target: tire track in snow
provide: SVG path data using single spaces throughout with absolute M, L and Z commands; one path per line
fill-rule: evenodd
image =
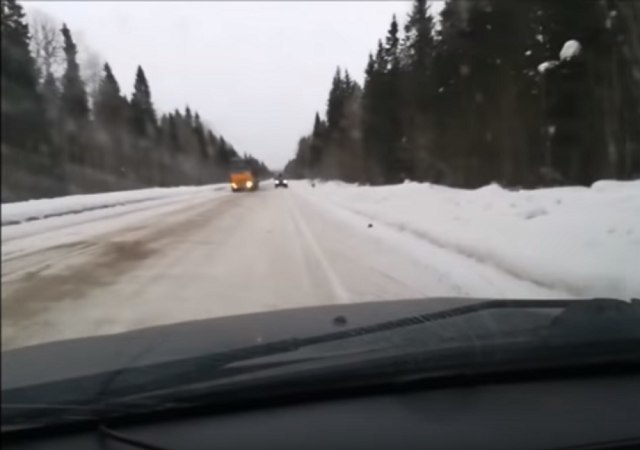
M 317 196 L 309 192 L 300 192 L 304 197 L 329 213 L 347 222 L 353 222 L 353 218 L 365 219 L 365 223 L 373 223 L 385 230 L 387 237 L 394 238 L 389 233 L 397 235 L 398 243 L 403 242 L 405 247 L 414 248 L 408 253 L 414 253 L 418 258 L 421 264 L 429 267 L 433 272 L 441 274 L 442 278 L 457 291 L 457 295 L 470 296 L 488 296 L 499 298 L 533 295 L 528 293 L 520 294 L 513 294 L 522 290 L 529 291 L 536 297 L 553 298 L 571 298 L 577 295 L 553 286 L 548 286 L 523 277 L 518 274 L 477 258 L 433 239 L 405 225 L 384 220 L 361 211 L 357 208 Z M 442 253 L 441 257 L 432 258 L 424 258 L 424 253 L 416 252 L 417 246 L 408 241 L 414 240 Z M 442 257 L 446 257 L 447 264 L 458 267 L 457 272 L 458 276 L 453 277 L 451 272 L 438 262 Z M 460 260 L 460 268 L 455 262 L 456 258 Z
M 8 231 L 13 231 L 13 227 L 36 224 L 40 224 L 46 221 L 51 221 L 68 216 L 76 215 L 79 220 L 70 222 L 64 222 L 41 229 L 14 236 L 2 237 L 2 243 L 11 242 L 20 239 L 25 239 L 61 230 L 68 228 L 121 217 L 132 214 L 166 206 L 170 206 L 183 201 L 187 198 L 196 198 L 202 196 L 210 195 L 210 192 L 206 192 L 194 194 L 186 194 L 168 198 L 164 198 L 148 199 L 140 201 L 89 209 L 62 214 L 52 215 L 46 217 L 39 220 L 24 221 L 17 224 L 13 224 L 7 225 L 7 229 L 3 224 L 3 236 Z
M 350 295 L 342 282 L 331 266 L 320 246 L 302 217 L 301 217 L 296 204 L 293 200 L 294 206 L 292 210 L 293 217 L 300 233 L 299 234 L 305 241 L 322 268 L 325 276 L 329 282 L 334 292 L 336 297 L 341 303 L 345 303 L 349 301 Z
M 303 269 L 301 275 L 305 285 L 309 291 L 313 290 L 314 282 L 312 275 L 312 265 L 307 253 L 305 252 L 305 248 L 299 240 L 295 239 L 291 239 L 296 260 Z M 287 198 L 282 207 L 282 214 L 287 216 L 286 229 L 292 236 L 299 234 L 297 231 L 299 227 L 297 221 L 295 214 L 295 210 L 296 206 L 293 202 L 291 194 L 286 193 Z
M 329 203 L 320 203 L 297 191 L 297 198 L 305 205 L 301 209 L 305 218 L 314 217 L 312 224 L 316 236 L 320 235 L 325 248 L 323 252 L 332 263 L 333 270 L 341 275 L 352 301 L 367 300 L 387 300 L 393 298 L 414 298 L 447 295 L 464 296 L 469 294 L 446 273 L 439 267 L 433 265 L 431 261 L 416 259 L 414 254 L 398 247 L 398 240 L 389 239 L 389 232 L 380 235 L 381 227 L 371 231 L 366 228 L 367 222 L 349 211 L 337 207 Z M 397 231 L 389 230 L 396 236 Z
M 559 289 L 554 286 L 547 285 L 536 280 L 526 278 L 504 266 L 500 264 L 496 264 L 478 257 L 455 246 L 442 241 L 432 234 L 417 230 L 402 224 L 395 223 L 392 221 L 386 221 L 353 208 L 340 205 L 338 206 L 342 208 L 372 221 L 375 221 L 400 233 L 407 233 L 427 242 L 432 245 L 446 251 L 463 257 L 485 266 L 490 267 L 510 277 L 520 281 L 534 285 L 540 288 L 564 294 L 568 294 L 574 297 L 579 297 L 579 295 Z M 485 276 L 482 276 L 486 283 L 490 285 L 499 292 L 501 296 L 505 296 L 503 290 L 491 279 Z
M 3 284 L 2 301 L 3 315 L 6 311 L 12 317 L 18 317 L 32 309 L 24 306 L 33 303 L 39 303 L 35 299 L 46 299 L 45 304 L 57 300 L 80 299 L 93 289 L 111 284 L 118 278 L 126 275 L 132 268 L 164 250 L 163 243 L 169 239 L 175 239 L 182 234 L 188 234 L 203 227 L 231 202 L 227 196 L 212 207 L 205 202 L 200 202 L 196 205 L 191 204 L 182 210 L 187 215 L 176 214 L 177 220 L 157 221 L 158 226 L 140 229 L 119 230 L 106 233 L 89 242 L 82 241 L 60 248 L 57 258 L 62 261 L 67 260 L 66 266 L 56 266 L 53 273 L 39 273 L 32 277 L 24 274 L 19 278 Z M 77 258 L 86 254 L 88 258 Z M 5 261 L 3 261 L 3 272 L 5 272 Z

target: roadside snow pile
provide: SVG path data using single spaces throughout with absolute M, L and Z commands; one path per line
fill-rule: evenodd
M 565 42 L 559 54 L 559 60 L 552 60 L 546 61 L 538 65 L 537 69 L 539 73 L 543 74 L 548 71 L 556 67 L 564 61 L 568 61 L 580 55 L 582 51 L 582 46 L 578 41 L 574 40 L 570 40 Z
M 214 184 L 206 186 L 192 186 L 165 188 L 156 188 L 70 196 L 46 199 L 31 200 L 22 202 L 6 203 L 1 205 L 2 226 L 46 218 L 95 210 L 99 209 L 179 196 L 188 195 L 203 191 L 220 188 Z
M 560 63 L 557 61 L 547 61 L 545 62 L 540 64 L 537 69 L 540 73 L 544 73 L 551 69 L 552 69 L 558 65 Z
M 590 188 L 570 187 L 512 191 L 493 185 L 474 190 L 455 189 L 426 183 L 407 183 L 393 186 L 367 187 L 328 183 L 320 185 L 315 189 L 304 189 L 305 193 L 362 215 L 369 221 L 378 222 L 427 240 L 439 246 L 468 256 L 518 277 L 580 297 L 603 296 L 622 298 L 640 297 L 640 182 L 599 181 Z
M 580 54 L 582 49 L 581 45 L 578 41 L 574 40 L 568 40 L 563 46 L 560 52 L 559 56 L 561 60 L 569 60 L 576 57 Z

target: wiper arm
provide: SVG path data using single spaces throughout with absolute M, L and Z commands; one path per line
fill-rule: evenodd
M 125 368 L 99 375 L 101 388 L 92 398 L 87 399 L 87 393 L 83 394 L 85 400 L 93 404 L 100 404 L 104 398 L 130 395 L 139 393 L 141 389 L 151 391 L 174 385 L 177 379 L 183 384 L 197 383 L 205 378 L 211 380 L 220 377 L 240 374 L 247 370 L 239 368 L 227 371 L 221 370 L 233 363 L 294 352 L 306 347 L 349 339 L 386 331 L 391 331 L 466 315 L 472 313 L 498 309 L 565 309 L 571 306 L 587 303 L 583 300 L 492 300 L 480 303 L 461 306 L 445 310 L 367 325 L 320 335 L 301 338 L 291 338 L 197 357 L 186 360 L 171 361 L 148 366 Z M 15 393 L 17 399 L 23 399 L 22 393 L 27 388 L 31 398 L 49 398 L 45 395 L 35 397 L 35 393 L 41 386 L 29 386 L 3 391 L 4 400 L 9 402 Z M 50 393 L 57 383 L 65 386 L 76 380 L 65 380 L 42 386 Z M 47 401 L 55 404 L 76 402 L 67 398 L 60 398 Z M 127 378 L 123 387 L 118 387 L 115 382 Z M 86 382 L 92 376 L 81 378 Z M 107 383 L 110 389 L 104 389 Z M 621 301 L 615 303 L 627 303 Z
M 136 439 L 116 431 L 104 425 L 100 425 L 99 430 L 100 434 L 106 437 L 129 445 L 136 448 L 148 450 L 172 450 L 165 447 L 160 446 Z
M 245 365 L 233 365 L 241 362 L 294 352 L 303 348 L 318 345 L 440 321 L 483 311 L 503 309 L 552 309 L 565 311 L 556 315 L 545 329 L 545 333 L 551 330 L 560 332 L 551 333 L 551 337 L 560 338 L 562 343 L 572 331 L 576 322 L 598 322 L 603 311 L 612 313 L 614 318 L 624 317 L 629 308 L 634 311 L 639 310 L 640 302 L 634 301 L 630 303 L 618 300 L 596 299 L 590 301 L 580 300 L 495 300 L 456 307 L 446 310 L 342 330 L 322 335 L 282 340 L 185 360 L 167 362 L 154 365 L 120 370 L 116 376 L 112 373 L 101 374 L 99 379 L 108 379 L 112 385 L 108 390 L 98 389 L 98 395 L 77 394 L 74 398 L 75 391 L 71 391 L 71 399 L 68 395 L 68 386 L 77 380 L 65 380 L 44 385 L 13 389 L 3 392 L 3 400 L 17 404 L 24 398 L 45 398 L 49 404 L 90 405 L 100 405 L 110 409 L 121 400 L 139 398 L 179 386 L 191 386 L 203 383 L 215 383 L 227 378 L 253 374 L 262 371 L 304 362 L 304 357 L 287 361 L 274 361 Z M 15 422 L 39 415 L 36 406 L 30 413 L 15 415 L 7 421 Z M 320 352 L 311 359 L 323 359 Z M 120 386 L 112 382 L 117 378 Z M 86 381 L 89 376 L 76 381 Z M 566 311 L 572 312 L 563 316 Z
M 571 300 L 504 300 L 500 299 L 456 307 L 442 311 L 433 312 L 330 333 L 302 338 L 292 338 L 202 357 L 181 363 L 167 363 L 167 372 L 169 376 L 158 377 L 157 373 L 166 373 L 157 366 L 129 370 L 152 370 L 157 372 L 149 376 L 148 380 L 153 380 L 153 386 L 149 386 L 151 391 L 164 389 L 168 386 L 173 386 L 176 373 L 168 368 L 172 364 L 179 374 L 181 384 L 186 385 L 194 383 L 215 381 L 233 376 L 246 374 L 261 370 L 302 362 L 302 359 L 232 367 L 234 363 L 246 362 L 255 359 L 295 352 L 307 347 L 335 342 L 445 320 L 483 311 L 506 309 L 554 309 L 563 311 L 554 318 L 546 331 L 547 337 L 565 339 L 567 335 L 571 336 L 586 337 L 574 324 L 588 322 L 592 325 L 600 320 L 603 313 L 610 312 L 616 319 L 627 318 L 626 312 L 640 313 L 640 301 L 627 302 L 613 299 Z M 139 393 L 141 385 L 128 389 L 121 389 L 117 392 L 109 391 L 111 395 L 135 395 Z M 639 337 L 640 327 L 636 321 L 632 330 L 634 337 Z M 310 359 L 320 359 L 323 355 L 319 354 Z M 629 327 L 619 327 L 628 333 Z M 602 335 L 595 338 L 601 339 Z

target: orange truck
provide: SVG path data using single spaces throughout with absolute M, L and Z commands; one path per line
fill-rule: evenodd
M 259 180 L 254 171 L 245 160 L 240 159 L 232 161 L 230 171 L 230 187 L 233 192 L 246 191 L 256 191 L 259 186 Z

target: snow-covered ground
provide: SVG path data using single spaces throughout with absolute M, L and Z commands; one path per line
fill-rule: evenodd
M 82 195 L 75 195 L 56 198 L 40 199 L 12 203 L 2 204 L 1 209 L 2 225 L 9 225 L 39 219 L 83 212 L 110 207 L 127 205 L 146 201 L 179 197 L 218 188 L 226 189 L 226 185 L 210 185 L 206 186 L 191 186 L 167 188 L 155 188 Z
M 381 187 L 364 187 L 333 182 L 319 183 L 314 189 L 307 181 L 295 181 L 288 190 L 273 189 L 273 182 L 265 182 L 257 193 L 231 194 L 227 186 L 149 190 L 63 198 L 3 205 L 2 213 L 27 222 L 2 226 L 2 350 L 52 340 L 111 333 L 172 322 L 312 305 L 424 297 L 457 298 L 558 298 L 604 296 L 625 298 L 640 297 L 640 182 L 600 182 L 589 188 L 562 188 L 514 192 L 493 185 L 472 191 L 415 183 Z
M 599 181 L 590 187 L 570 187 L 512 191 L 493 185 L 474 190 L 454 189 L 426 183 L 411 183 L 380 187 L 363 187 L 334 182 L 317 184 L 314 190 L 305 182 L 301 186 L 306 194 L 355 212 L 370 219 L 424 239 L 451 251 L 463 254 L 521 278 L 580 297 L 603 296 L 622 298 L 640 297 L 640 182 Z

